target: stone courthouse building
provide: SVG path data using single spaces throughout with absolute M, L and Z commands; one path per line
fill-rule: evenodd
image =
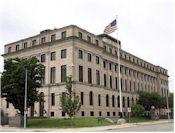
M 66 117 L 64 112 L 62 112 L 60 105 L 60 96 L 65 90 L 65 84 L 64 80 L 66 76 L 72 75 L 74 83 L 73 85 L 73 89 L 80 98 L 82 105 L 80 111 L 75 115 L 80 116 L 100 116 L 107 117 L 118 116 L 120 104 L 119 99 L 118 72 L 117 48 L 120 47 L 120 62 L 121 66 L 120 69 L 121 77 L 122 103 L 124 115 L 127 115 L 127 108 L 138 101 L 138 91 L 157 92 L 165 98 L 168 94 L 168 77 L 167 70 L 159 66 L 150 63 L 136 56 L 121 49 L 121 42 L 118 40 L 106 34 L 95 35 L 75 25 L 71 25 L 57 29 L 40 31 L 40 34 L 27 38 L 5 45 L 5 52 L 3 56 L 5 60 L 9 58 L 21 57 L 26 58 L 36 56 L 45 67 L 45 78 L 42 83 L 42 87 L 37 90 L 43 95 L 45 102 L 36 102 L 28 111 L 28 116 L 37 116 L 60 117 Z M 3 98 L 3 110 L 10 116 L 17 114 L 12 105 L 8 103 Z

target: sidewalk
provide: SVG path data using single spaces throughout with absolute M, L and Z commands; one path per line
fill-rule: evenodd
M 44 128 L 37 129 L 29 128 L 25 129 L 21 128 L 11 127 L 4 126 L 0 127 L 0 131 L 16 132 L 22 131 L 31 132 L 81 132 L 85 131 L 88 132 L 97 131 L 101 131 L 115 129 L 130 127 L 136 126 L 139 125 L 150 125 L 157 124 L 166 123 L 173 122 L 173 120 L 159 120 L 157 121 L 146 122 L 136 123 L 127 123 L 120 125 L 115 125 L 94 127 L 90 127 L 76 128 L 72 128 L 62 129 L 52 128 L 48 129 Z

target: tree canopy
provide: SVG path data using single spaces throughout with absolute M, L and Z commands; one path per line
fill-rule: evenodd
M 5 60 L 4 64 L 4 68 L 5 70 L 2 75 L 2 94 L 6 94 L 1 96 L 4 97 L 6 97 L 6 101 L 13 104 L 13 105 L 16 109 L 20 109 L 19 110 L 22 115 L 24 111 L 24 103 L 25 85 L 25 70 L 27 69 L 28 74 L 27 77 L 27 107 L 31 106 L 35 103 L 34 102 L 38 100 L 38 93 L 37 88 L 41 87 L 41 82 L 43 78 L 44 74 L 44 65 L 40 64 L 36 57 L 31 57 L 33 58 L 18 58 Z

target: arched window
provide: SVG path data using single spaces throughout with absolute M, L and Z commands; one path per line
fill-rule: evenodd
M 120 106 L 120 97 L 119 95 L 117 99 L 118 105 L 119 108 Z
M 90 91 L 89 96 L 89 104 L 92 105 L 93 105 L 93 93 L 94 92 Z
M 107 93 L 106 98 L 106 105 L 108 108 L 109 104 L 109 95 Z
M 130 107 L 130 100 L 128 96 L 127 99 L 127 106 Z
M 115 107 L 115 96 L 113 94 L 112 99 L 112 107 Z
M 123 97 L 123 107 L 125 107 L 125 97 Z

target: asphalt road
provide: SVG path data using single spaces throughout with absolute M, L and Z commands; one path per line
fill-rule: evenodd
M 104 131 L 113 132 L 173 132 L 174 130 L 174 123 L 163 123 L 163 124 L 147 125 L 137 125 L 132 127 L 122 128 L 114 129 L 110 130 L 110 129 Z

